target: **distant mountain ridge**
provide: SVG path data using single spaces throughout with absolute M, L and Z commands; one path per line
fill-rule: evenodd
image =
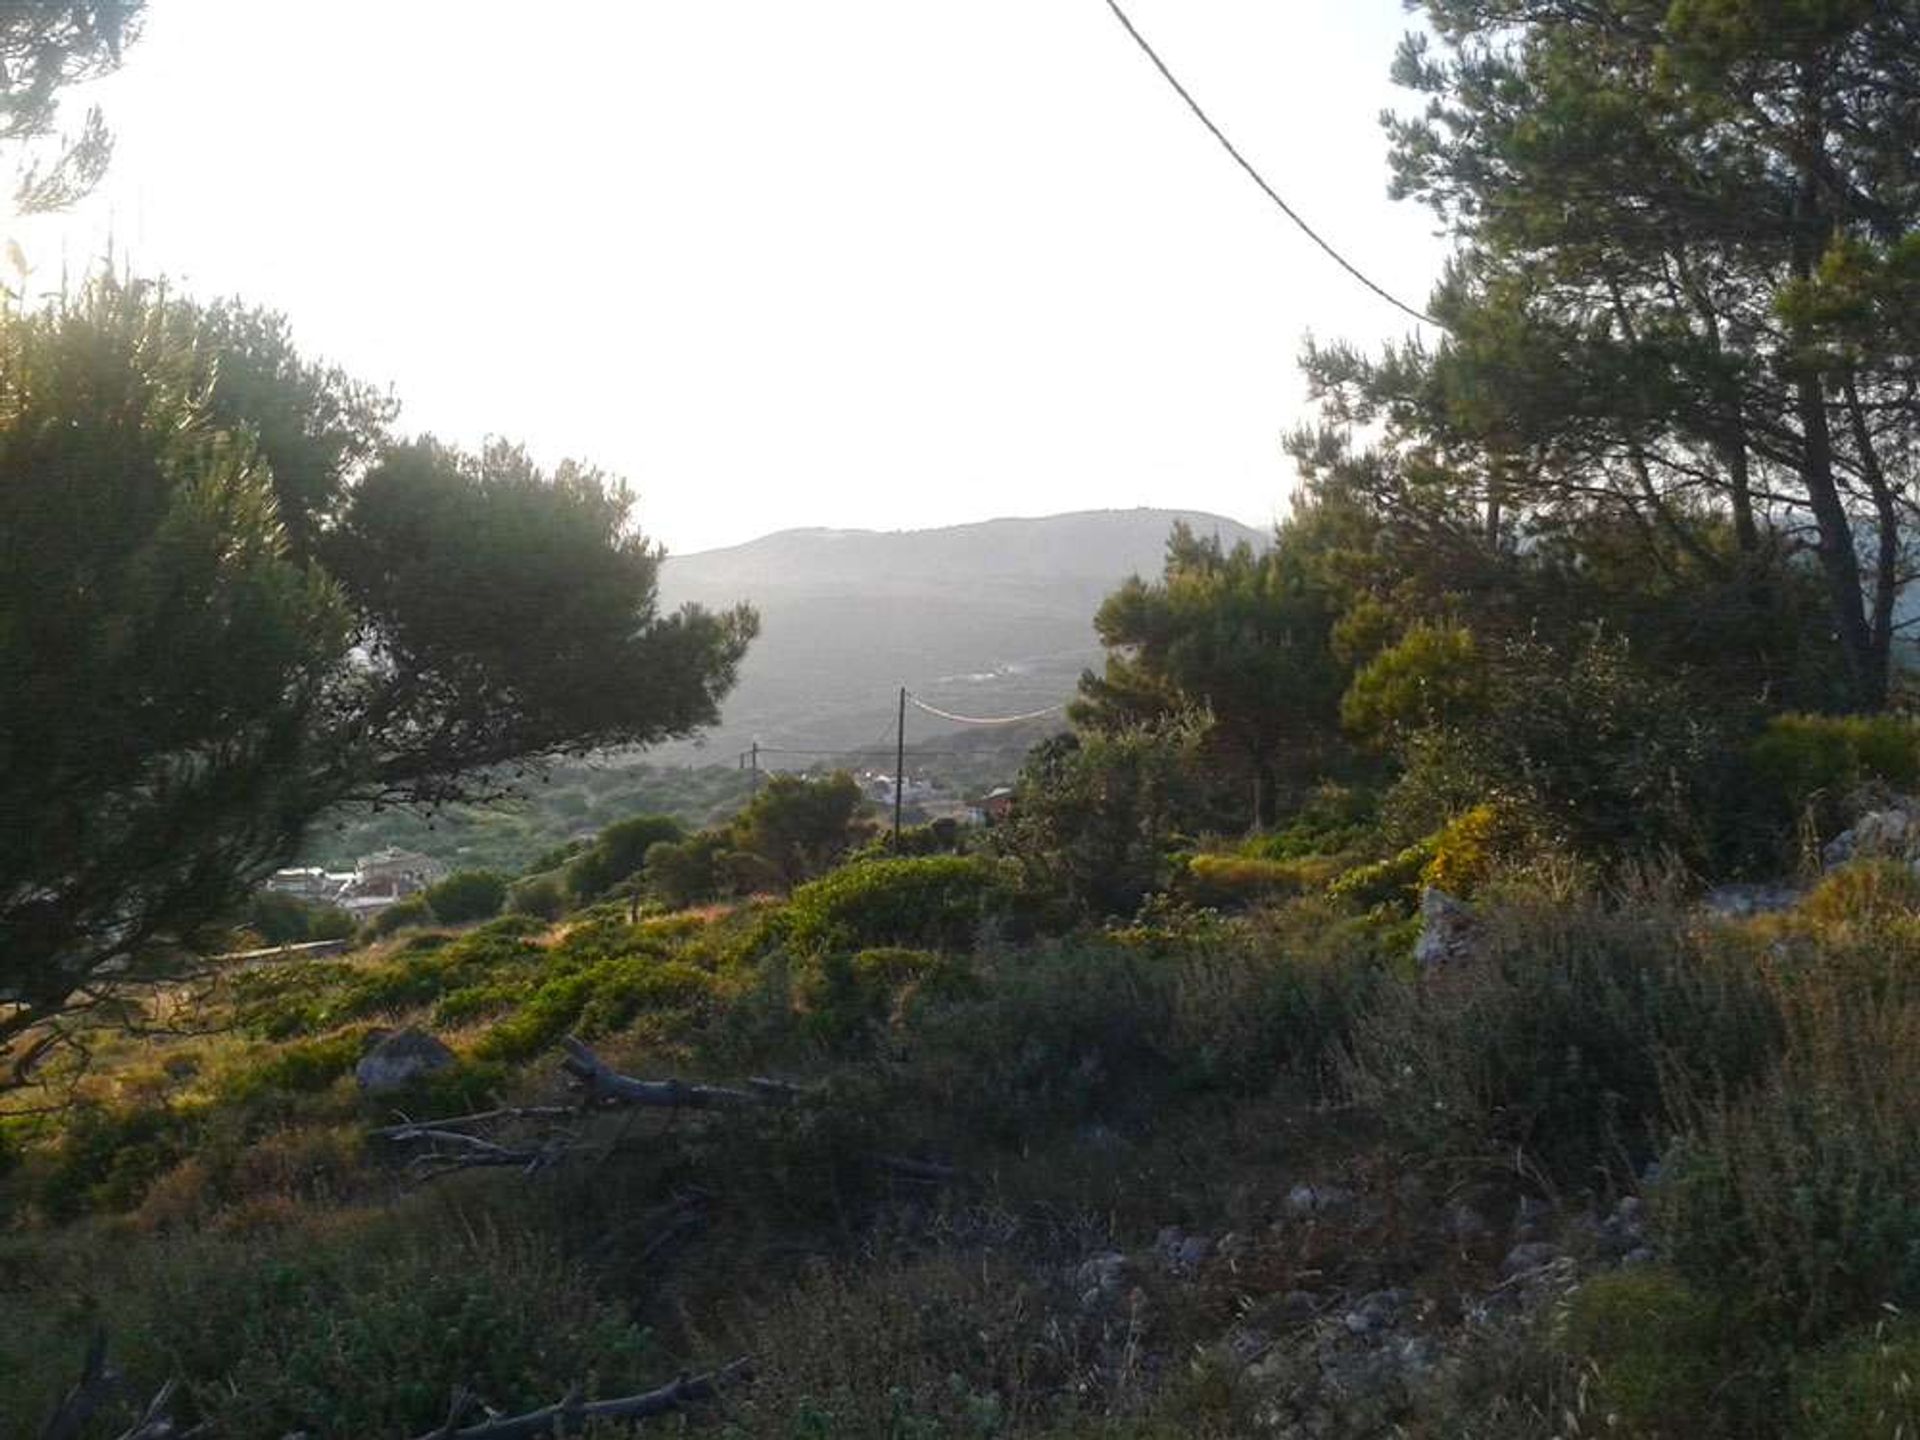
M 1177 520 L 1231 544 L 1264 545 L 1267 536 L 1237 521 L 1204 512 L 1140 508 L 996 520 L 918 531 L 803 529 L 780 531 L 741 545 L 669 558 L 661 570 L 663 605 L 754 603 L 763 626 L 717 728 L 698 750 L 686 744 L 655 752 L 663 758 L 725 760 L 756 741 L 771 751 L 845 752 L 890 729 L 900 684 L 944 708 L 971 715 L 1013 714 L 1069 698 L 1080 671 L 1100 659 L 1091 621 L 1100 601 L 1130 575 L 1159 573 L 1168 536 Z M 909 739 L 923 742 L 949 727 L 919 715 L 909 721 Z M 795 753 L 768 761 L 799 768 L 811 757 Z

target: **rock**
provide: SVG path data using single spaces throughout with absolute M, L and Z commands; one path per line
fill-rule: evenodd
M 1342 1318 L 1346 1329 L 1354 1335 L 1366 1335 L 1388 1328 L 1396 1322 L 1402 1309 L 1411 1298 L 1410 1292 L 1398 1288 L 1372 1292 L 1364 1297 Z
M 1252 1365 L 1269 1351 L 1273 1344 L 1272 1338 L 1265 1332 L 1257 1328 L 1239 1326 L 1229 1331 L 1223 1346 L 1233 1362 L 1243 1367 Z
M 1538 1240 L 1552 1212 L 1552 1205 L 1536 1197 L 1523 1195 L 1517 1203 L 1513 1224 L 1513 1232 L 1516 1239 L 1526 1241 Z
M 1531 1241 L 1514 1246 L 1509 1252 L 1502 1264 L 1502 1275 L 1513 1277 L 1531 1273 L 1542 1269 L 1559 1259 L 1562 1253 L 1558 1246 L 1542 1241 Z
M 1474 1242 L 1491 1235 L 1493 1227 L 1477 1209 L 1463 1202 L 1451 1207 L 1447 1213 L 1446 1222 L 1448 1232 L 1455 1240 L 1463 1242 Z
M 1117 1299 L 1128 1284 L 1130 1263 L 1126 1255 L 1116 1250 L 1097 1254 L 1082 1262 L 1074 1272 L 1074 1284 L 1080 1295 L 1080 1306 L 1083 1311 L 1093 1311 Z
M 1320 1301 L 1313 1292 L 1297 1289 L 1288 1291 L 1280 1296 L 1277 1303 L 1279 1312 L 1285 1319 L 1293 1323 L 1303 1323 L 1314 1318 L 1320 1307 Z
M 1292 1217 L 1298 1219 L 1341 1213 L 1351 1208 L 1354 1198 L 1351 1192 L 1335 1185 L 1317 1186 L 1303 1183 L 1295 1186 L 1289 1191 L 1285 1201 L 1286 1212 Z
M 1420 904 L 1422 930 L 1413 951 L 1416 964 L 1422 974 L 1455 965 L 1471 957 L 1473 937 L 1477 927 L 1476 917 L 1470 906 L 1436 887 L 1428 887 L 1423 891 Z
M 423 1078 L 450 1068 L 457 1060 L 452 1051 L 435 1037 L 421 1030 L 411 1028 L 385 1034 L 377 1039 L 361 1058 L 354 1069 L 360 1090 L 369 1095 L 381 1095 L 405 1089 Z
M 1804 891 L 1787 884 L 1735 883 L 1720 886 L 1708 892 L 1701 903 L 1710 915 L 1725 919 L 1740 919 L 1792 909 L 1803 897 Z
M 1822 849 L 1822 861 L 1829 869 L 1857 858 L 1903 856 L 1912 850 L 1915 830 L 1914 818 L 1906 809 L 1896 807 L 1867 812 L 1859 817 L 1852 827 L 1833 838 Z

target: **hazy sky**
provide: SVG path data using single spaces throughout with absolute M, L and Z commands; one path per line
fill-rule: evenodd
M 576 454 L 628 477 L 640 492 L 642 528 L 677 551 L 705 548 L 800 524 L 901 528 L 1101 506 L 1188 505 L 1267 524 L 1291 482 L 1278 440 L 1305 412 L 1294 360 L 1304 334 L 1372 341 L 1406 333 L 1411 323 L 1350 281 L 1294 231 L 1219 151 L 1096 0 L 576 0 L 152 0 L 146 31 L 119 75 L 92 88 L 120 139 L 113 173 L 86 208 L 24 232 L 41 283 L 101 252 L 108 227 L 138 273 L 169 275 L 200 296 L 234 293 L 287 312 L 303 347 L 397 391 L 405 427 L 473 444 L 489 433 L 524 440 L 543 461 Z M 1422 301 L 1443 253 L 1424 212 L 1387 201 L 1381 106 L 1408 103 L 1385 78 L 1405 17 L 1397 0 L 1131 0 L 1133 18 L 1285 196 L 1387 288 Z

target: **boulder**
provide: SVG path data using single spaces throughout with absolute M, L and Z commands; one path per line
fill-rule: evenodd
M 1422 928 L 1414 949 L 1414 958 L 1421 973 L 1428 973 L 1457 964 L 1471 956 L 1477 924 L 1474 912 L 1470 906 L 1437 887 L 1428 887 L 1423 891 L 1420 904 Z
M 1829 869 L 1855 859 L 1883 857 L 1906 857 L 1914 851 L 1918 829 L 1914 815 L 1902 806 L 1896 805 L 1888 808 L 1869 811 L 1861 815 L 1851 827 L 1833 838 L 1822 849 L 1822 861 Z
M 410 1028 L 384 1034 L 373 1043 L 355 1066 L 355 1076 L 362 1092 L 369 1095 L 381 1095 L 405 1089 L 426 1077 L 450 1068 L 456 1061 L 453 1052 L 437 1038 L 421 1030 Z

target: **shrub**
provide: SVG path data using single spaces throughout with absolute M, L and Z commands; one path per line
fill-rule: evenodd
M 1677 1075 L 1732 1089 L 1752 1082 L 1769 1065 L 1781 1046 L 1779 1013 L 1754 976 L 1750 957 L 1705 953 L 1693 940 L 1684 908 L 1653 895 L 1618 901 L 1520 892 L 1483 906 L 1472 956 L 1421 985 L 1389 987 L 1358 1024 L 1349 1077 L 1354 1093 L 1411 1142 L 1443 1152 L 1524 1153 L 1559 1183 L 1580 1187 L 1648 1160 L 1676 1125 L 1667 1088 Z
M 1421 873 L 1421 883 L 1467 898 L 1489 879 L 1497 866 L 1522 839 L 1522 828 L 1514 817 L 1501 807 L 1483 802 L 1461 813 L 1448 822 L 1430 841 L 1432 856 Z
M 400 899 L 380 910 L 366 923 L 365 932 L 369 938 L 382 938 L 396 933 L 403 928 L 433 924 L 435 917 L 424 896 L 415 895 Z
M 1889 859 L 1865 859 L 1844 865 L 1825 875 L 1797 906 L 1800 917 L 1816 925 L 1833 926 L 1856 924 L 1875 926 L 1920 912 L 1920 878 L 1907 863 Z
M 302 942 L 308 938 L 310 906 L 297 897 L 277 891 L 262 891 L 255 894 L 248 903 L 247 925 L 265 945 L 278 945 Z
M 1920 1435 L 1920 1388 L 1914 1381 L 1920 1373 L 1920 1323 L 1910 1319 L 1883 1320 L 1870 1331 L 1853 1335 L 1794 1365 L 1792 1434 L 1799 1440 L 1878 1440 L 1882 1437 Z
M 830 869 L 868 830 L 858 819 L 865 803 L 857 782 L 843 770 L 821 780 L 782 774 L 773 775 L 732 824 L 735 848 L 758 857 L 764 865 L 768 882 L 783 890 Z
M 684 826 L 669 816 L 641 815 L 604 827 L 590 848 L 569 863 L 565 871 L 566 885 L 576 901 L 591 901 L 641 871 L 654 844 L 679 842 L 686 836 Z
M 816 951 L 884 946 L 957 947 L 969 944 L 978 926 L 1004 899 L 995 866 L 980 858 L 954 856 L 933 856 L 854 863 L 795 889 L 788 908 L 788 939 L 797 950 Z
M 270 1090 L 305 1094 L 326 1089 L 338 1078 L 350 1072 L 363 1051 L 366 1032 L 358 1028 L 317 1039 L 282 1045 L 273 1052 L 228 1077 L 222 1087 L 223 1098 L 239 1101 Z
M 150 1186 L 188 1152 L 190 1115 L 155 1106 L 115 1110 L 95 1105 L 80 1105 L 68 1115 L 51 1166 L 37 1185 L 38 1198 L 54 1219 L 67 1220 L 89 1211 L 126 1211 L 139 1204 Z
M 1417 899 L 1419 886 L 1436 856 L 1434 840 L 1428 839 L 1415 843 L 1384 859 L 1351 868 L 1333 880 L 1328 887 L 1329 897 L 1365 910 L 1387 905 L 1404 908 L 1412 906 Z
M 916 997 L 953 998 L 976 993 L 972 973 L 963 963 L 937 952 L 886 946 L 853 954 L 833 952 L 821 957 L 801 988 L 800 997 L 807 1010 L 807 1033 L 832 1049 L 843 1050 L 857 1043 L 873 1029 L 894 1018 Z
M 1323 903 L 1299 902 L 1260 924 L 1222 923 L 1208 942 L 1166 947 L 1089 941 L 977 957 L 966 990 L 939 995 L 906 1010 L 906 1039 L 919 1063 L 907 1081 L 927 1096 L 923 1109 L 968 1131 L 1028 1144 L 1045 1124 L 1134 1119 L 1176 1093 L 1263 1095 L 1285 1079 L 1316 1087 L 1381 979 L 1382 959 L 1364 929 L 1341 922 Z
M 425 899 L 436 918 L 449 925 L 491 918 L 499 913 L 507 895 L 508 881 L 502 874 L 488 870 L 468 870 L 454 873 L 425 890 Z
M 190 1235 L 157 1249 L 102 1296 L 112 1325 L 116 1356 L 143 1395 L 170 1377 L 182 1382 L 181 1405 L 222 1435 L 373 1436 L 433 1432 L 445 1419 L 449 1387 L 466 1386 L 513 1413 L 550 1403 L 577 1382 L 599 1395 L 642 1389 L 662 1379 L 652 1345 L 617 1304 L 595 1296 L 590 1276 L 533 1238 L 509 1239 L 490 1226 L 406 1227 L 389 1222 L 384 1226 L 340 1225 L 329 1234 L 252 1240 Z
M 1260 859 L 1285 860 L 1338 854 L 1361 847 L 1371 836 L 1377 802 L 1373 794 L 1328 782 L 1316 788 L 1283 828 L 1248 838 L 1240 848 L 1240 854 Z
M 352 938 L 356 929 L 355 921 L 349 912 L 337 906 L 324 905 L 314 907 L 308 917 L 308 939 L 312 941 L 345 940 Z
M 1812 808 L 1831 820 L 1836 805 L 1850 793 L 1872 783 L 1908 792 L 1920 785 L 1920 726 L 1908 717 L 1893 715 L 1837 716 L 1794 714 L 1772 717 L 1750 748 L 1755 772 L 1796 816 Z
M 281 892 L 260 891 L 249 900 L 247 925 L 265 945 L 282 945 L 350 937 L 355 929 L 351 916 L 337 906 L 314 903 Z
M 678 909 L 708 902 L 720 896 L 728 886 L 720 861 L 731 848 L 731 837 L 724 831 L 711 830 L 700 832 L 679 843 L 658 842 L 645 853 L 644 883 L 667 906 Z
M 1148 895 L 1166 888 L 1175 873 L 1172 853 L 1177 832 L 1198 813 L 1207 767 L 1200 758 L 1202 724 L 1191 721 L 1058 737 L 1035 748 L 1022 771 L 1012 818 L 991 832 L 996 849 L 1017 862 L 1028 892 L 1060 907 L 1069 921 L 1085 916 L 1132 915 Z
M 512 884 L 508 892 L 507 907 L 511 914 L 556 921 L 566 910 L 566 896 L 561 877 L 550 872 L 524 878 Z
M 1718 1406 L 1715 1392 L 1725 1374 L 1722 1317 L 1711 1300 L 1690 1288 L 1676 1273 L 1660 1267 L 1642 1266 L 1594 1276 L 1575 1293 L 1567 1311 L 1566 1342 L 1575 1355 L 1595 1367 L 1601 1400 L 1623 1434 L 1650 1437 L 1701 1433 Z
M 1873 1318 L 1883 1306 L 1920 1307 L 1920 1012 L 1908 983 L 1905 997 L 1838 992 L 1817 983 L 1783 996 L 1792 1041 L 1776 1070 L 1757 1091 L 1736 1099 L 1701 1101 L 1693 1107 L 1686 1133 L 1668 1163 L 1662 1203 L 1671 1255 L 1698 1283 L 1741 1295 L 1756 1317 L 1782 1336 L 1816 1341 Z
M 1187 865 L 1195 897 L 1203 902 L 1245 901 L 1265 896 L 1294 895 L 1323 888 L 1341 873 L 1343 862 L 1337 857 L 1314 855 L 1283 859 L 1267 859 L 1244 856 L 1203 854 L 1192 857 Z

